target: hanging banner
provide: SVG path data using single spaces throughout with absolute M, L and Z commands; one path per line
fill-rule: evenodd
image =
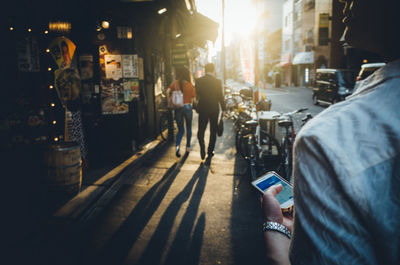
M 121 55 L 105 55 L 105 65 L 106 79 L 108 79 L 119 80 L 121 77 L 122 79 L 122 59 Z
M 250 40 L 244 40 L 240 42 L 240 54 L 241 68 L 243 75 L 244 80 L 252 85 L 255 85 L 254 66 L 254 57 L 255 57 L 254 53 L 253 42 Z
M 80 77 L 78 72 L 72 69 L 67 69 L 61 70 L 59 69 L 55 71 L 55 84 L 61 103 L 69 109 L 70 109 L 70 104 L 74 104 L 79 99 L 81 88 L 81 82 Z
M 58 66 L 61 70 L 70 68 L 71 67 L 72 59 L 74 55 L 76 48 L 75 44 L 70 40 L 67 38 L 63 36 L 64 37 L 59 37 L 53 40 L 50 45 L 49 47 L 50 53 L 53 58 Z

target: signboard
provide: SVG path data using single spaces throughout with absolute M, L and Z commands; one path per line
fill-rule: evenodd
M 140 58 L 139 56 L 138 60 L 138 64 L 139 76 L 139 80 L 144 80 L 144 67 L 143 58 Z
M 321 46 L 325 46 L 329 44 L 329 18 L 330 18 L 328 13 L 320 13 L 319 16 L 319 20 L 318 39 L 318 44 Z
M 172 49 L 172 64 L 175 66 L 180 66 L 187 65 L 188 63 L 187 54 L 186 56 L 187 50 L 187 48 L 185 44 L 183 43 L 178 43 L 174 45 Z
M 320 13 L 319 16 L 319 28 L 328 28 L 329 26 L 329 14 L 327 13 Z
M 122 68 L 123 74 L 122 74 L 124 78 L 139 78 L 138 59 L 138 55 L 134 54 L 136 55 L 122 55 Z

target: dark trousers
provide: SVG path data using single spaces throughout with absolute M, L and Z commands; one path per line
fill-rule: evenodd
M 204 137 L 205 131 L 207 127 L 208 122 L 210 122 L 210 136 L 208 148 L 208 154 L 211 154 L 214 150 L 216 139 L 218 123 L 218 112 L 214 113 L 204 113 L 200 112 L 199 114 L 198 121 L 198 131 L 197 135 L 200 146 L 203 150 L 205 148 Z

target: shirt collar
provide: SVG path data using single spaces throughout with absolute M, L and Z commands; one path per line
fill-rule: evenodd
M 365 79 L 361 81 L 360 80 L 356 86 L 356 91 L 350 96 L 346 98 L 352 98 L 352 97 L 362 93 L 369 90 L 373 88 L 377 85 L 389 79 L 395 78 L 396 77 L 400 77 L 400 59 L 395 61 L 394 61 L 377 70 L 371 75 Z

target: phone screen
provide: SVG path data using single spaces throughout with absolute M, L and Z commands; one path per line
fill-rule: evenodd
M 279 177 L 272 173 L 269 173 L 266 178 L 259 182 L 255 182 L 254 185 L 262 191 L 265 192 L 270 186 L 278 184 L 281 184 L 283 188 L 282 190 L 276 197 L 278 201 L 281 205 L 288 201 L 292 200 L 293 198 L 293 194 L 291 185 L 280 179 Z

